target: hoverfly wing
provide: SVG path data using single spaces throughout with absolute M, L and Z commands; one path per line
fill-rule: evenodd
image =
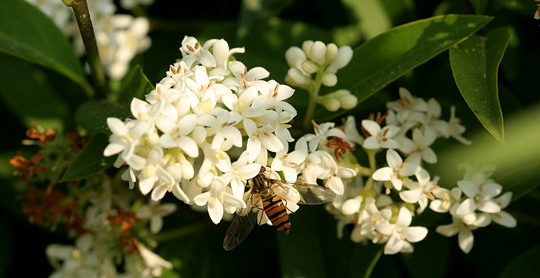
M 250 206 L 238 211 L 237 215 L 232 222 L 227 231 L 224 239 L 223 246 L 226 251 L 230 251 L 240 244 L 248 235 L 254 226 L 256 222 L 257 218 L 257 214 Z
M 336 195 L 332 190 L 326 187 L 321 186 L 314 184 L 310 184 L 298 182 L 289 184 L 292 187 L 297 190 L 300 196 L 300 200 L 298 204 L 312 205 L 316 205 L 328 203 L 333 201 Z

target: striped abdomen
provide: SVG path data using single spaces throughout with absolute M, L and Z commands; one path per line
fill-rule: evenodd
M 280 197 L 274 194 L 270 194 L 267 196 L 262 196 L 263 202 L 263 206 L 266 214 L 272 223 L 277 229 L 279 231 L 285 234 L 289 234 L 291 224 L 290 223 L 289 218 L 286 207 Z

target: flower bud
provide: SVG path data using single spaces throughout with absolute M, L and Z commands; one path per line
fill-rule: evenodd
M 337 55 L 338 51 L 338 47 L 333 43 L 331 43 L 327 45 L 326 60 L 327 63 L 333 61 Z
M 287 74 L 286 79 L 287 81 L 288 79 L 293 82 L 286 81 L 290 84 L 294 86 L 300 86 L 304 85 L 308 83 L 308 78 L 301 73 L 297 68 L 290 68 Z
M 338 99 L 341 105 L 341 108 L 347 110 L 352 109 L 357 106 L 358 101 L 357 97 L 349 93 L 338 97 Z M 345 91 L 349 92 L 346 90 L 345 90 Z
M 190 104 L 189 100 L 187 96 L 181 96 L 177 101 L 175 107 L 179 118 L 180 117 L 181 117 L 188 113 L 190 109 Z
M 349 46 L 343 46 L 341 47 L 340 47 L 336 56 L 336 57 L 328 67 L 327 70 L 332 72 L 336 72 L 340 69 L 344 67 L 349 63 L 352 58 L 353 52 L 352 48 Z
M 361 202 L 362 201 L 357 198 L 353 198 L 355 199 L 350 199 L 344 202 L 342 208 L 342 210 L 343 214 L 347 215 L 351 215 L 358 212 L 360 208 Z
M 327 73 L 323 75 L 322 80 L 322 84 L 328 87 L 332 87 L 336 85 L 337 83 L 337 77 L 335 74 L 331 73 Z
M 340 107 L 340 102 L 335 98 L 334 98 L 332 94 L 331 96 L 324 98 L 321 104 L 329 111 L 333 112 L 337 111 Z
M 293 46 L 288 49 L 285 53 L 285 57 L 288 65 L 291 67 L 301 68 L 302 62 L 306 61 L 307 59 L 306 54 L 299 47 Z
M 317 64 L 310 60 L 305 60 L 301 65 L 301 69 L 302 69 L 308 73 L 310 74 L 314 73 L 318 71 L 319 67 Z
M 472 225 L 476 222 L 477 216 L 476 218 L 476 213 L 472 212 L 463 216 L 462 219 L 463 222 L 468 225 Z
M 159 145 L 160 140 L 160 136 L 156 133 L 158 132 L 154 132 L 150 134 L 149 134 L 147 138 L 147 141 L 150 146 L 155 146 Z
M 313 43 L 313 45 L 310 50 L 310 54 L 309 55 L 311 60 L 320 65 L 324 64 L 326 60 L 326 46 L 323 42 L 319 41 L 317 41 Z
M 199 144 L 203 143 L 206 139 L 207 133 L 204 127 L 200 126 L 196 126 L 192 132 L 191 136 L 196 143 Z
M 313 41 L 309 40 L 305 41 L 304 41 L 302 45 L 302 49 L 306 55 L 308 57 L 306 58 L 311 58 L 310 55 L 310 51 L 314 43 Z

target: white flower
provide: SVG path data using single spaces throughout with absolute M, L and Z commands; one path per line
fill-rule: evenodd
M 288 148 L 284 148 L 281 152 L 276 153 L 275 157 L 272 162 L 271 168 L 277 171 L 282 171 L 285 179 L 288 182 L 296 182 L 297 176 L 301 169 L 301 165 L 307 157 L 308 153 L 306 139 L 303 137 L 296 142 L 295 147 L 295 151 L 288 153 Z
M 391 102 L 387 103 L 387 107 L 392 110 L 396 112 L 396 119 L 399 124 L 414 123 L 421 123 L 425 122 L 427 108 L 427 104 L 423 99 L 414 97 L 408 90 L 404 88 L 400 88 L 399 91 L 400 99 L 395 102 Z M 405 126 L 411 127 L 411 124 Z
M 152 276 L 157 277 L 162 275 L 163 268 L 172 269 L 173 265 L 169 262 L 160 257 L 160 256 L 149 250 L 142 244 L 138 243 L 137 245 L 139 252 L 150 272 Z
M 164 148 L 173 148 L 177 147 L 179 148 L 190 157 L 197 157 L 199 154 L 199 148 L 196 143 L 192 138 L 188 136 L 194 129 L 196 125 L 197 121 L 197 117 L 193 114 L 188 114 L 183 117 L 176 123 L 170 120 L 163 120 L 161 129 L 164 134 L 160 138 L 160 145 Z
M 404 162 L 400 156 L 395 150 L 389 149 L 386 154 L 387 159 L 388 167 L 384 167 L 379 169 L 374 172 L 372 176 L 374 180 L 379 181 L 390 181 L 395 189 L 399 191 L 402 188 L 403 182 L 401 178 L 410 176 L 416 173 L 419 169 L 419 165 L 412 163 L 408 162 Z
M 430 204 L 430 208 L 434 211 L 441 213 L 443 213 L 451 211 L 455 212 L 460 201 L 462 193 L 460 187 L 455 187 L 450 190 L 443 188 L 439 188 L 435 189 L 432 193 L 437 199 L 432 201 Z
M 511 228 L 515 227 L 517 224 L 516 220 L 513 216 L 506 212 L 501 210 L 500 212 L 494 214 L 490 214 L 491 218 L 492 221 L 496 222 L 496 223 L 506 227 Z M 507 207 L 510 203 L 512 198 L 512 192 L 506 192 L 496 199 L 495 200 L 499 205 L 501 209 L 503 209 Z
M 171 203 L 165 204 L 161 204 L 158 202 L 151 200 L 147 205 L 143 205 L 135 214 L 137 218 L 142 219 L 150 219 L 150 231 L 156 235 L 161 229 L 163 225 L 163 217 L 168 215 L 174 212 L 177 208 L 176 204 Z
M 449 135 L 458 141 L 466 145 L 470 145 L 471 141 L 462 136 L 466 129 L 465 127 L 461 125 L 461 120 L 455 116 L 455 110 L 456 110 L 455 106 L 451 106 L 451 114 L 450 118 L 448 122 L 449 126 Z
M 448 237 L 455 236 L 453 235 L 458 234 L 458 242 L 460 247 L 464 253 L 468 254 L 472 249 L 474 243 L 474 239 L 473 235 L 472 230 L 476 229 L 476 227 L 467 225 L 459 218 L 453 217 L 453 223 L 446 225 L 437 226 L 436 231 L 441 234 Z
M 346 136 L 347 141 L 351 141 L 351 147 L 355 147 L 355 144 L 359 144 L 362 145 L 364 141 L 364 137 L 360 134 L 356 126 L 356 121 L 354 117 L 352 116 L 348 116 L 344 126 L 344 132 Z
M 436 177 L 431 182 L 429 173 L 425 169 L 421 168 L 415 173 L 418 182 L 407 180 L 404 184 L 405 187 L 409 188 L 409 190 L 404 190 L 399 193 L 401 199 L 408 203 L 418 203 L 418 208 L 416 213 L 421 214 L 428 205 L 428 199 L 434 200 L 434 196 L 430 193 L 440 187 L 437 185 L 438 177 Z
M 248 159 L 249 155 L 247 152 L 243 152 L 237 160 L 237 161 L 232 164 L 231 171 L 223 173 L 222 177 L 225 183 L 230 183 L 232 190 L 234 196 L 240 199 L 244 197 L 243 196 L 245 191 L 245 185 L 248 180 L 256 176 L 260 171 L 262 165 L 255 163 L 250 163 Z
M 370 136 L 366 138 L 363 143 L 363 147 L 367 149 L 392 148 L 399 148 L 399 143 L 392 138 L 400 132 L 400 128 L 394 125 L 388 125 L 381 129 L 380 125 L 376 122 L 371 120 L 362 120 L 362 127 L 368 132 Z
M 502 186 L 498 184 L 493 183 L 487 184 L 480 186 L 470 181 L 462 180 L 458 182 L 458 186 L 468 198 L 461 203 L 457 209 L 456 212 L 457 215 L 463 216 L 473 212 L 478 209 L 480 211 L 490 213 L 496 213 L 500 212 L 500 207 L 492 198 L 500 194 L 502 190 Z
M 219 178 L 215 178 L 212 183 L 209 191 L 200 194 L 194 197 L 193 200 L 198 206 L 203 206 L 207 203 L 207 209 L 210 217 L 214 224 L 218 224 L 221 220 L 223 216 L 224 211 L 224 207 L 246 208 L 246 205 L 242 199 L 238 198 L 231 194 L 226 191 L 226 186 L 224 182 Z
M 119 160 L 114 164 L 118 168 L 124 161 L 135 170 L 140 170 L 144 167 L 145 159 L 135 153 L 135 149 L 140 142 L 141 138 L 151 127 L 150 123 L 145 121 L 129 121 L 125 123 L 116 118 L 108 117 L 107 122 L 108 126 L 112 133 L 112 134 L 109 138 L 109 144 L 105 149 L 103 155 L 106 156 L 111 156 L 115 154 L 122 153 L 118 158 Z
M 319 125 L 312 121 L 314 128 L 315 134 L 308 134 L 304 136 L 308 143 L 310 152 L 314 152 L 318 149 L 324 149 L 325 144 L 328 142 L 328 137 L 333 137 L 346 138 L 345 134 L 340 128 L 335 128 L 335 123 L 331 122 L 326 122 Z
M 395 254 L 399 252 L 412 252 L 414 247 L 408 242 L 418 242 L 425 238 L 428 232 L 427 228 L 419 226 L 413 227 L 409 227 L 412 220 L 411 212 L 405 207 L 401 207 L 395 224 L 387 223 L 381 223 L 376 226 L 377 231 L 384 235 L 389 237 L 389 238 L 384 248 L 384 254 Z
M 407 161 L 420 165 L 422 160 L 428 163 L 433 164 L 437 162 L 437 157 L 434 151 L 430 147 L 436 139 L 436 135 L 435 130 L 427 129 L 423 132 L 417 128 L 413 130 L 412 139 L 405 138 L 401 140 L 399 150 L 407 155 Z

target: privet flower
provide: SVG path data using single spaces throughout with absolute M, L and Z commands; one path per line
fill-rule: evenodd
M 279 180 L 275 171 L 282 171 L 286 181 L 294 182 L 299 178 L 311 183 L 319 181 L 339 194 L 343 193 L 343 178 L 350 178 L 356 174 L 354 170 L 338 164 L 341 155 L 350 149 L 345 133 L 339 129 L 332 129 L 330 123 L 315 125 L 316 135 L 308 135 L 297 142 L 294 150 L 289 151 L 289 142 L 295 142 L 289 131 L 291 121 L 296 115 L 296 109 L 285 101 L 295 92 L 292 88 L 272 80 L 266 81 L 270 73 L 260 66 L 249 70 L 241 61 L 231 59 L 232 54 L 245 52 L 243 48 L 230 48 L 225 40 L 214 39 L 201 44 L 196 38 L 186 36 L 180 48 L 183 58 L 170 66 L 165 77 L 145 96 L 145 100 L 133 99 L 131 106 L 132 118 L 122 121 L 116 118 L 109 118 L 107 122 L 112 134 L 104 152 L 105 156 L 118 155 L 115 167 L 127 165 L 127 169 L 122 178 L 130 182 L 130 189 L 137 185 L 143 195 L 150 194 L 152 201 L 160 201 L 168 191 L 187 204 L 206 207 L 213 223 L 218 224 L 225 214 L 245 207 L 244 198 L 247 181 L 259 173 L 262 165 Z M 283 197 L 292 211 L 296 211 L 299 199 L 284 191 Z M 320 49 L 313 52 L 314 57 L 323 58 Z M 360 141 L 358 131 L 351 132 L 349 127 L 348 132 L 355 135 L 355 140 Z

